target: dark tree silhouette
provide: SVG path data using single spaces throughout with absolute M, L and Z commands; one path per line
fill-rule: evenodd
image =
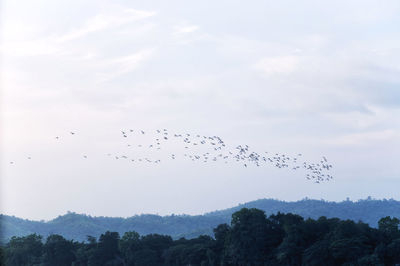
M 120 238 L 119 233 L 108 231 L 100 235 L 98 240 L 94 237 L 88 236 L 86 242 L 75 242 L 58 235 L 50 235 L 43 244 L 42 236 L 33 234 L 22 237 L 12 237 L 9 242 L 0 249 L 1 265 L 14 266 L 31 265 L 44 266 L 48 265 L 101 266 L 150 266 L 169 265 L 173 266 L 190 265 L 198 266 L 215 265 L 227 266 L 286 265 L 325 265 L 329 266 L 340 265 L 393 265 L 400 264 L 400 237 L 399 222 L 397 218 L 385 217 L 380 220 L 378 229 L 371 228 L 366 223 L 322 217 L 316 220 L 312 219 L 303 219 L 300 215 L 279 213 L 267 217 L 264 212 L 258 209 L 251 209 L 243 208 L 232 215 L 231 225 L 221 224 L 214 229 L 214 238 L 204 235 L 191 239 L 182 238 L 175 240 L 166 235 L 153 234 L 141 236 L 136 232 L 127 232 Z

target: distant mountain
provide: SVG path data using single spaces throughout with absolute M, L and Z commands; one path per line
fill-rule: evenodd
M 288 202 L 271 199 L 262 199 L 242 204 L 232 208 L 217 211 L 205 214 L 205 216 L 211 216 L 222 217 L 229 220 L 232 213 L 236 212 L 242 208 L 257 208 L 265 211 L 267 215 L 273 214 L 278 212 L 299 214 L 303 217 L 316 219 L 321 216 L 325 216 L 329 218 L 336 217 L 343 220 L 348 219 L 356 221 L 361 221 L 368 224 L 373 227 L 377 227 L 377 224 L 380 218 L 388 216 L 394 216 L 400 218 L 400 202 L 392 199 L 376 200 L 369 197 L 367 199 L 354 202 L 349 200 L 338 202 L 332 202 L 321 200 L 305 199 L 294 202 Z
M 170 235 L 175 238 L 183 237 L 193 238 L 203 234 L 212 235 L 212 231 L 218 224 L 230 222 L 232 213 L 243 208 L 257 208 L 265 211 L 268 216 L 278 212 L 298 214 L 306 218 L 319 218 L 320 216 L 335 217 L 342 219 L 350 219 L 356 221 L 362 221 L 375 228 L 380 218 L 387 216 L 394 216 L 400 218 L 400 201 L 392 200 L 376 200 L 369 198 L 365 200 L 334 202 L 306 199 L 294 202 L 288 202 L 271 199 L 262 199 L 239 205 L 235 207 L 195 216 L 185 215 L 178 215 L 162 216 L 146 214 L 126 218 L 104 217 L 94 217 L 83 214 L 78 214 L 70 212 L 47 222 L 43 222 L 26 220 L 12 216 L 0 215 L 0 242 L 4 243 L 13 236 L 21 236 L 33 233 L 39 234 L 45 237 L 51 234 L 59 234 L 68 239 L 73 239 L 79 241 L 84 241 L 88 235 L 97 237 L 106 231 L 115 231 L 122 234 L 127 231 L 135 231 L 142 235 L 153 233 Z

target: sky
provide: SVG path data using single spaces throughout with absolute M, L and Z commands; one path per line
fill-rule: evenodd
M 200 214 L 262 198 L 273 198 L 290 201 L 311 198 L 335 201 L 363 199 L 367 197 L 400 199 L 400 66 L 400 1 L 394 1 L 214 1 L 104 1 L 2 0 L 0 8 L 0 131 L 1 135 L 0 174 L 1 213 L 37 220 L 49 220 L 70 211 L 98 216 L 115 216 L 126 217 L 141 213 L 168 214 Z M 157 156 L 167 159 L 170 153 L 178 154 L 176 160 L 166 159 L 159 164 L 129 163 L 125 160 L 113 160 L 105 154 L 151 157 L 155 154 L 143 149 L 127 150 L 127 143 L 134 145 L 148 142 L 151 134 L 122 137 L 121 130 L 154 132 L 164 128 L 173 133 L 187 133 L 221 137 L 229 147 L 248 144 L 253 151 L 302 155 L 304 160 L 318 162 L 325 155 L 332 165 L 333 180 L 317 184 L 306 179 L 303 172 L 273 167 L 244 166 L 238 163 L 197 163 L 185 159 L 178 144 L 170 143 Z

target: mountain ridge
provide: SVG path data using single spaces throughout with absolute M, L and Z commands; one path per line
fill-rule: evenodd
M 310 199 L 306 198 L 298 201 L 289 202 L 273 199 L 260 199 L 237 205 L 231 208 L 213 211 L 199 215 L 174 214 L 165 216 L 150 214 L 135 215 L 127 218 L 117 217 L 93 216 L 86 214 L 78 214 L 74 212 L 68 212 L 48 221 L 36 221 L 0 214 L 0 242 L 5 243 L 13 236 L 21 236 L 33 233 L 41 234 L 45 237 L 51 234 L 59 234 L 68 239 L 73 239 L 79 241 L 85 241 L 88 235 L 97 237 L 106 231 L 115 231 L 121 234 L 127 231 L 136 231 L 142 235 L 154 233 L 170 235 L 175 238 L 185 237 L 190 238 L 196 237 L 202 234 L 212 235 L 214 227 L 222 223 L 229 223 L 232 213 L 243 208 L 256 208 L 265 211 L 268 216 L 277 212 L 298 214 L 306 218 L 316 219 L 323 216 L 364 222 L 375 228 L 379 219 L 388 216 L 400 217 L 400 201 L 389 199 L 376 200 L 369 197 L 364 200 L 353 201 L 347 200 L 338 202 Z

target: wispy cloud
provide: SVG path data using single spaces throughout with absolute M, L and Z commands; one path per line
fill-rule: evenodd
M 142 63 L 151 58 L 155 52 L 155 48 L 152 49 L 145 49 L 135 53 L 124 56 L 119 57 L 101 61 L 96 64 L 100 64 L 103 69 L 101 74 L 99 74 L 99 79 L 97 82 L 101 83 L 109 81 L 122 75 L 133 71 L 139 67 Z
M 70 41 L 79 38 L 88 34 L 104 30 L 112 27 L 116 27 L 135 21 L 141 20 L 150 17 L 154 16 L 157 12 L 139 10 L 133 9 L 127 9 L 120 13 L 116 14 L 99 14 L 90 19 L 81 27 L 73 30 L 57 38 L 57 41 L 60 42 Z
M 153 11 L 148 11 L 128 8 L 128 9 L 119 8 L 108 13 L 100 13 L 89 18 L 80 26 L 65 32 L 58 32 L 49 34 L 42 36 L 31 36 L 25 33 L 31 28 L 30 26 L 22 23 L 15 29 L 7 27 L 7 30 L 4 36 L 4 41 L 0 44 L 0 49 L 3 55 L 10 56 L 19 56 L 17 57 L 32 56 L 61 55 L 69 55 L 71 50 L 76 50 L 79 46 L 72 48 L 64 45 L 67 42 L 83 38 L 89 34 L 96 33 L 130 24 L 131 23 L 139 21 L 155 16 L 157 13 Z M 141 26 L 137 30 L 142 31 L 150 28 Z M 20 30 L 25 28 L 27 30 Z

